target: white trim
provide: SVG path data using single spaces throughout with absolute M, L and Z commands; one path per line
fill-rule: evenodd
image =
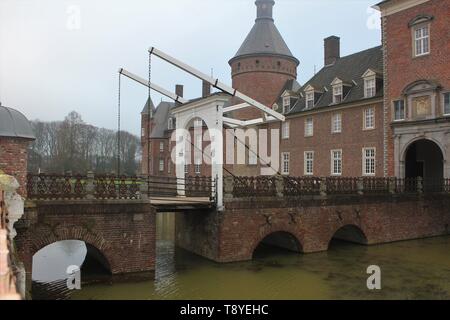
M 310 137 L 314 136 L 314 121 L 313 117 L 306 117 L 304 121 L 304 136 L 306 137 Z M 308 132 L 308 120 L 311 120 L 311 133 Z
M 290 169 L 290 152 L 282 152 L 281 155 L 281 173 L 284 175 L 289 175 Z M 289 170 L 285 171 L 285 157 L 287 154 L 287 165 L 288 169 Z
M 428 2 L 430 0 L 404 0 L 406 1 L 395 3 L 394 3 L 378 6 L 376 5 L 372 7 L 375 9 L 381 11 L 381 16 L 383 17 L 394 14 L 421 4 Z
M 377 158 L 376 160 L 377 152 L 376 147 L 364 147 L 362 150 L 362 175 L 365 176 L 376 176 L 376 170 Z M 373 158 L 374 160 L 374 173 L 367 173 L 366 168 L 366 160 L 368 159 L 366 156 L 366 151 L 368 150 L 374 150 L 374 154 Z
M 286 122 L 282 122 L 281 127 L 281 128 L 282 136 L 281 134 L 282 140 L 286 140 L 290 138 L 290 122 L 288 121 L 284 121 Z
M 413 58 L 416 58 L 424 56 L 431 54 L 431 24 L 430 22 L 426 22 L 424 23 L 418 24 L 412 27 L 412 38 Z M 423 45 L 425 38 L 427 41 L 428 51 L 417 54 L 417 41 L 421 41 L 422 49 L 423 51 Z M 416 38 L 416 33 L 418 29 L 426 30 L 426 28 L 428 32 L 427 36 L 423 36 L 423 30 L 420 38 Z
M 332 114 L 331 119 L 331 133 L 333 134 L 337 134 L 342 133 L 342 113 L 338 112 L 340 113 L 336 113 Z M 340 119 L 339 122 L 339 130 L 337 131 L 335 131 L 335 119 L 338 115 Z
M 332 149 L 334 150 L 330 150 L 330 158 L 331 168 L 330 172 L 332 176 L 342 176 L 343 168 L 343 153 L 342 149 Z M 340 161 L 340 173 L 336 173 L 334 170 L 334 161 L 336 160 Z M 340 159 L 338 159 L 334 158 L 334 154 L 335 152 L 339 152 L 340 154 Z
M 313 151 L 304 151 L 304 175 L 307 176 L 313 176 L 314 174 L 314 164 L 315 152 Z M 312 165 L 311 166 L 312 172 L 310 173 L 307 172 L 307 161 L 312 161 Z M 307 160 L 307 154 L 312 154 L 312 159 Z
M 374 107 L 370 107 L 368 108 L 364 108 L 363 111 L 363 129 L 364 131 L 368 130 L 372 130 L 376 129 L 376 108 Z M 373 126 L 371 127 L 367 126 L 367 119 L 366 112 L 369 110 L 373 110 Z

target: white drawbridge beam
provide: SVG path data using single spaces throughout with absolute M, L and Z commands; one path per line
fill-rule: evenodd
M 188 100 L 184 99 L 184 98 L 173 93 L 153 83 L 150 83 L 150 88 L 171 99 L 175 101 L 175 102 L 179 102 L 183 104 L 188 102 Z M 143 78 L 136 75 L 122 68 L 120 70 L 119 68 L 119 73 L 147 87 L 149 87 L 149 82 Z
M 285 121 L 285 117 L 281 114 L 277 112 L 257 101 L 247 96 L 233 88 L 222 83 L 217 79 L 211 77 L 180 61 L 153 47 L 149 48 L 149 53 L 154 55 L 169 63 L 194 76 L 198 78 L 207 82 L 216 88 L 240 99 L 247 103 L 249 105 L 258 109 L 280 121 Z

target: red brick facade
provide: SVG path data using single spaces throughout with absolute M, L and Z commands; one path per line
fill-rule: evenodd
M 383 42 L 385 53 L 385 69 L 386 99 L 385 107 L 386 111 L 387 149 L 387 167 L 389 175 L 394 175 L 394 138 L 391 125 L 393 118 L 393 100 L 404 99 L 404 91 L 407 86 L 419 80 L 435 81 L 442 86 L 442 91 L 450 91 L 450 35 L 449 31 L 450 17 L 450 1 L 430 0 L 422 4 L 383 17 Z M 430 25 L 430 53 L 424 56 L 414 57 L 414 45 L 413 36 L 414 26 L 408 25 L 415 18 L 422 15 L 431 16 L 432 20 L 425 23 Z M 442 116 L 442 108 L 438 107 L 436 113 L 437 117 Z M 439 94 L 436 102 L 438 106 L 443 105 Z M 410 1 L 396 1 L 405 3 Z M 392 5 L 387 2 L 386 7 Z
M 15 177 L 18 181 L 20 185 L 18 192 L 22 196 L 26 197 L 26 187 L 27 165 L 27 150 L 30 140 L 19 138 L 0 137 L 0 170 L 4 171 L 7 174 Z
M 92 203 L 84 202 L 55 201 L 50 203 L 40 202 L 29 202 L 25 211 L 25 216 L 15 225 L 18 232 L 15 242 L 20 260 L 24 263 L 27 273 L 31 273 L 33 255 L 42 248 L 55 242 L 66 240 L 80 240 L 95 248 L 102 254 L 105 263 L 112 274 L 117 274 L 154 271 L 155 265 L 156 213 L 149 203 L 121 203 L 117 201 Z
M 293 60 L 280 57 L 262 56 L 247 57 L 236 59 L 231 63 L 232 75 L 232 84 L 234 88 L 267 106 L 271 107 L 278 98 L 282 89 L 287 81 L 297 78 L 297 63 Z M 256 109 L 247 108 L 242 110 L 236 111 L 233 114 L 234 118 L 246 120 L 253 119 L 261 117 L 261 112 Z
M 330 242 L 334 237 L 368 245 L 449 234 L 450 219 L 447 208 L 450 204 L 448 197 L 440 195 L 436 198 L 407 197 L 403 195 L 399 198 L 392 196 L 368 197 L 346 197 L 345 204 L 336 199 L 302 201 L 302 206 L 288 200 L 264 199 L 235 199 L 226 202 L 226 211 L 199 215 L 177 213 L 176 225 L 177 245 L 190 251 L 218 262 L 229 262 L 251 260 L 256 247 L 268 236 L 277 232 L 282 232 L 292 235 L 299 243 L 301 252 L 310 253 L 328 250 Z M 347 234 L 337 233 L 345 226 L 352 226 Z

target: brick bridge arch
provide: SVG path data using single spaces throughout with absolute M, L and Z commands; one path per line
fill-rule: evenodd
M 273 245 L 287 249 L 293 251 L 297 251 L 303 253 L 303 248 L 304 236 L 297 228 L 289 226 L 275 226 L 263 227 L 257 235 L 252 239 L 252 243 L 249 247 L 249 251 L 245 254 L 248 256 L 248 259 L 252 259 L 255 251 L 261 243 L 262 243 L 270 237 L 278 234 L 285 239 L 289 239 L 289 237 L 296 242 L 297 250 L 293 250 L 292 248 L 286 248 L 286 246 L 282 244 L 276 244 L 272 243 Z
M 67 201 L 34 201 L 27 204 L 24 217 L 16 223 L 17 235 L 15 239 L 16 248 L 20 259 L 24 264 L 29 279 L 31 279 L 32 263 L 34 254 L 43 248 L 53 243 L 66 240 L 77 240 L 85 242 L 88 250 L 88 255 L 98 261 L 114 275 L 121 274 L 146 272 L 153 276 L 155 267 L 155 211 L 148 201 L 119 201 L 113 200 Z
M 348 224 L 343 223 L 334 230 L 330 235 L 327 248 L 329 249 L 331 243 L 333 239 L 341 240 L 354 243 L 367 245 L 369 243 L 369 239 L 365 230 L 364 226 L 353 223 L 346 223 Z

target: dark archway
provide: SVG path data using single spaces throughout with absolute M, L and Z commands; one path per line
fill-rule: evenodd
M 424 189 L 427 190 L 438 186 L 444 177 L 444 157 L 441 148 L 434 142 L 430 140 L 422 139 L 411 144 L 408 148 L 405 155 L 405 178 L 416 178 L 420 177 L 424 179 Z
M 368 240 L 365 234 L 361 229 L 361 228 L 355 225 L 345 225 L 337 230 L 332 236 L 330 240 L 329 246 L 331 245 L 333 241 L 342 241 L 359 244 L 363 245 L 367 245 L 368 244 Z
M 258 256 L 266 255 L 267 252 L 274 252 L 275 250 L 280 251 L 298 252 L 302 252 L 302 246 L 298 239 L 292 234 L 288 232 L 280 231 L 279 232 L 275 232 L 268 235 L 261 240 L 258 244 L 253 252 L 253 257 Z

